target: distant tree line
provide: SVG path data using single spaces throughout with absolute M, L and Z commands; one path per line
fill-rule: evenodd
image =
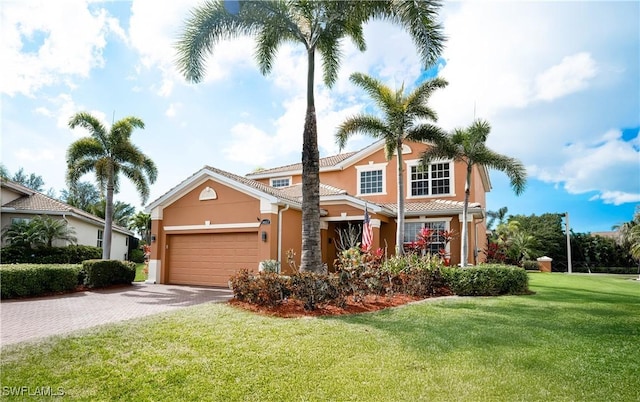
M 543 256 L 551 257 L 554 270 L 567 271 L 567 253 L 566 228 L 563 223 L 565 213 L 547 213 L 540 215 L 507 215 L 507 208 L 503 207 L 497 211 L 488 211 L 488 246 L 484 251 L 489 262 L 501 262 L 522 265 L 523 261 L 534 260 Z M 637 267 L 640 255 L 634 255 L 634 247 L 640 248 L 640 236 L 633 237 L 631 229 L 640 225 L 640 213 L 636 213 L 632 221 L 614 228 L 617 237 L 608 237 L 586 233 L 576 233 L 571 230 L 570 237 L 572 267 L 579 268 L 610 267 Z

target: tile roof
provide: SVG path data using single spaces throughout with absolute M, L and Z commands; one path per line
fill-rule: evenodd
M 459 201 L 435 199 L 427 202 L 405 202 L 405 212 L 412 214 L 424 212 L 426 213 L 433 212 L 442 212 L 457 213 L 463 209 L 464 203 Z M 396 203 L 384 203 L 379 205 L 397 213 L 398 207 Z M 469 203 L 468 208 L 470 209 L 481 208 L 480 203 Z
M 260 170 L 246 175 L 250 177 L 254 175 L 273 174 L 283 172 L 298 171 L 302 171 L 302 163 L 293 164 L 267 169 Z M 322 158 L 319 159 L 319 168 L 331 167 L 336 165 L 357 153 L 358 152 L 348 152 L 343 154 L 334 155 Z
M 291 186 L 278 188 L 281 193 L 298 198 L 301 202 L 302 196 L 302 184 L 300 183 Z M 341 195 L 348 194 L 345 190 L 335 187 L 320 183 L 320 189 L 319 187 L 320 196 Z
M 216 173 L 220 175 L 240 183 L 278 198 L 280 198 L 286 201 L 297 203 L 302 202 L 296 196 L 292 196 L 278 188 L 271 187 L 260 182 L 241 176 L 219 169 L 209 166 L 205 166 L 205 169 Z
M 4 209 L 10 209 L 26 213 L 41 214 L 49 212 L 58 213 L 67 213 L 96 222 L 100 224 L 104 224 L 104 219 L 80 209 L 67 204 L 52 198 L 36 191 L 20 185 L 14 182 L 7 182 L 3 181 L 3 185 L 9 183 L 13 186 L 6 186 L 10 188 L 17 185 L 28 190 L 32 194 L 23 196 L 1 206 Z M 113 224 L 113 228 L 128 234 L 132 232 L 127 229 Z

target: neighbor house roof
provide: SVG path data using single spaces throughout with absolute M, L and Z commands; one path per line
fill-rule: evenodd
M 15 213 L 35 215 L 59 215 L 68 214 L 82 220 L 94 223 L 98 225 L 104 225 L 104 219 L 45 195 L 41 193 L 12 181 L 3 179 L 1 185 L 23 195 L 21 197 L 2 205 L 1 209 L 3 213 Z M 129 235 L 133 235 L 132 231 L 117 225 L 113 225 L 113 230 Z

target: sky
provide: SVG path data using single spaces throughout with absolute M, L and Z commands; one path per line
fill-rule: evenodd
M 331 88 L 324 87 L 317 68 L 316 103 L 321 157 L 340 153 L 334 138 L 336 127 L 351 114 L 376 112 L 369 98 L 348 80 L 351 73 L 362 72 L 376 77 L 395 89 L 404 83 L 407 90 L 437 74 L 450 84 L 433 94 L 428 105 L 438 113 L 438 125 L 447 130 L 469 126 L 475 118 L 488 120 L 492 128 L 487 143 L 492 150 L 519 159 L 526 166 L 528 178 L 526 192 L 516 197 L 505 174 L 491 170 L 492 189 L 487 195 L 487 211 L 507 206 L 509 214 L 569 213 L 571 229 L 577 232 L 606 231 L 631 219 L 640 200 L 640 1 L 589 1 L 543 2 L 493 1 L 446 1 L 438 16 L 448 40 L 438 63 L 425 71 L 407 34 L 388 22 L 371 21 L 363 29 L 368 50 L 360 53 L 349 40 L 342 43 L 343 57 L 336 84 Z M 19 169 L 42 176 L 47 190 L 65 190 L 66 150 L 72 142 L 88 134 L 85 130 L 67 128 L 71 115 L 86 110 L 108 125 L 129 115 L 143 119 L 146 128 L 133 131 L 132 141 L 157 164 L 159 173 L 147 205 L 207 164 L 242 176 L 259 167 L 266 168 L 300 162 L 305 104 L 306 57 L 301 46 L 289 43 L 280 48 L 271 74 L 262 76 L 254 59 L 254 40 L 246 36 L 219 44 L 207 61 L 207 74 L 200 84 L 187 83 L 175 68 L 175 45 L 189 12 L 200 0 L 168 1 L 0 0 L 1 119 L 0 128 L 1 161 L 11 174 Z M 132 185 L 123 179 L 116 200 L 145 208 Z M 344 152 L 361 149 L 373 141 L 361 136 L 350 139 Z M 88 174 L 82 181 L 95 181 Z

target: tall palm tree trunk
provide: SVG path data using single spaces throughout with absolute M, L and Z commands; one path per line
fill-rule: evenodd
M 303 138 L 302 167 L 302 190 L 303 194 L 302 207 L 302 248 L 300 269 L 303 271 L 320 272 L 322 264 L 320 228 L 319 183 L 319 153 L 317 139 L 317 126 L 314 97 L 314 88 L 315 48 L 311 47 L 308 50 L 307 104 L 307 108 L 304 127 Z
M 467 266 L 468 262 L 468 217 L 468 206 L 470 195 L 470 188 L 472 169 L 472 165 L 467 163 L 467 172 L 465 184 L 465 194 L 463 206 L 463 210 L 461 226 L 461 266 L 463 267 Z
M 398 187 L 397 192 L 397 203 L 398 207 L 397 212 L 398 215 L 397 220 L 396 243 L 396 255 L 404 255 L 404 249 L 403 245 L 404 237 L 404 219 L 405 203 L 404 186 L 403 169 L 404 171 L 402 153 L 402 140 L 399 139 L 396 146 L 397 160 L 397 183 Z
M 110 259 L 110 256 L 112 237 L 113 209 L 114 178 L 114 174 L 113 167 L 110 168 L 106 190 L 105 215 L 105 225 L 103 233 L 103 244 L 102 242 L 103 250 L 103 260 L 107 260 Z

